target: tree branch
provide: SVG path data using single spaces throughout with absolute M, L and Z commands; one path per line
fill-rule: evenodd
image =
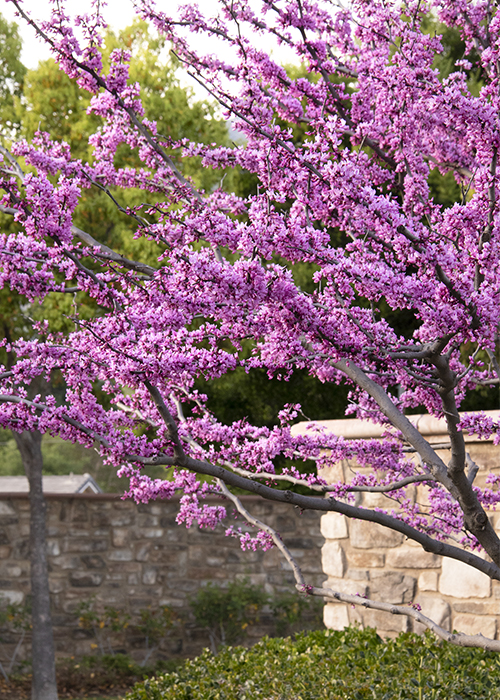
M 364 598 L 360 596 L 337 592 L 329 588 L 307 587 L 307 592 L 312 595 L 318 596 L 370 609 L 374 609 L 396 615 L 401 615 L 409 617 L 422 624 L 433 632 L 440 638 L 452 644 L 462 647 L 478 647 L 490 651 L 500 651 L 500 640 L 493 640 L 485 637 L 481 634 L 475 635 L 468 635 L 460 633 L 451 633 L 441 627 L 410 604 L 405 606 L 386 603 Z M 298 590 L 303 590 L 298 584 Z
M 166 404 L 159 390 L 151 384 L 148 380 L 144 380 L 144 384 L 149 392 L 154 403 L 161 417 L 167 428 L 169 438 L 173 443 L 175 459 L 178 463 L 178 466 L 184 466 L 187 459 L 182 443 L 179 437 L 177 425 Z
M 180 466 L 196 473 L 214 477 L 222 480 L 228 485 L 243 489 L 268 500 L 294 505 L 304 510 L 316 510 L 322 512 L 335 512 L 343 514 L 348 517 L 376 523 L 398 532 L 420 544 L 426 551 L 461 561 L 481 571 L 496 580 L 500 580 L 500 569 L 496 564 L 485 561 L 473 553 L 434 539 L 410 526 L 405 522 L 385 513 L 373 511 L 348 504 L 331 497 L 327 498 L 297 494 L 290 491 L 278 490 L 234 473 L 221 466 L 187 456 L 182 461 L 161 453 L 153 457 L 144 457 L 140 455 L 128 455 L 127 461 L 144 465 Z
M 466 461 L 465 441 L 462 432 L 459 428 L 460 418 L 455 398 L 456 375 L 449 366 L 449 358 L 439 355 L 431 360 L 437 370 L 441 384 L 439 389 L 451 444 L 451 457 L 448 467 L 448 474 L 458 494 L 457 498 L 459 502 L 464 515 L 464 523 L 466 527 L 477 539 L 496 564 L 500 566 L 500 540 L 493 527 L 472 486 L 472 482 L 465 473 Z
M 410 421 L 394 404 L 385 390 L 381 386 L 371 379 L 352 361 L 341 360 L 331 365 L 345 374 L 372 397 L 393 426 L 397 428 L 403 435 L 408 443 L 414 447 L 428 466 L 435 479 L 444 485 L 453 496 L 457 497 L 458 493 L 447 473 L 446 465 Z
M 123 267 L 133 270 L 151 278 L 158 270 L 144 263 L 128 259 L 112 250 L 111 248 L 104 244 L 99 242 L 88 233 L 72 224 L 71 231 L 75 235 L 87 245 L 93 248 L 99 248 L 100 253 L 94 252 L 95 256 L 101 259 L 117 263 Z
M 319 484 L 311 483 L 305 479 L 286 474 L 274 474 L 270 472 L 257 472 L 253 473 L 232 465 L 228 465 L 231 470 L 238 474 L 254 480 L 262 478 L 270 480 L 285 481 L 292 484 L 306 487 L 312 490 L 324 493 L 334 492 L 338 489 L 336 485 Z M 345 484 L 345 492 L 351 492 L 385 493 L 397 490 L 414 483 L 437 481 L 431 474 L 417 474 L 419 475 L 409 476 L 398 481 L 387 484 L 376 486 L 364 486 Z

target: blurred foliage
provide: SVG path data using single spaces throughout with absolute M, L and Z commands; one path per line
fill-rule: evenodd
M 24 78 L 27 70 L 20 60 L 20 56 L 22 44 L 16 23 L 10 23 L 0 15 L 0 137 L 12 137 L 16 132 L 19 126 L 16 108 L 22 94 Z
M 132 25 L 116 33 L 109 29 L 105 37 L 103 56 L 104 71 L 109 68 L 109 56 L 114 49 L 123 48 L 131 52 L 130 83 L 139 82 L 146 118 L 157 122 L 159 134 L 175 141 L 186 138 L 193 142 L 229 144 L 228 130 L 224 121 L 216 117 L 214 108 L 208 101 L 195 100 L 191 90 L 181 86 L 177 74 L 178 65 L 174 58 L 168 58 L 168 47 L 165 40 L 154 35 L 144 21 L 136 20 Z M 93 161 L 93 150 L 88 141 L 90 135 L 99 129 L 104 120 L 94 114 L 87 114 L 91 95 L 77 86 L 58 66 L 52 58 L 40 63 L 36 69 L 27 72 L 22 100 L 18 102 L 19 117 L 22 135 L 30 139 L 38 129 L 49 132 L 56 140 L 65 141 L 70 145 L 73 157 Z M 134 219 L 119 211 L 110 197 L 101 190 L 94 187 L 83 192 L 74 219 L 75 225 L 88 232 L 98 240 L 112 247 L 116 246 L 123 255 L 154 264 L 163 249 L 145 237 L 133 238 L 138 225 Z M 200 158 L 181 159 L 178 149 L 165 149 L 185 176 L 192 177 L 197 187 L 209 191 L 218 185 L 223 176 L 222 172 L 201 167 Z M 156 203 L 161 196 L 133 188 L 126 190 L 111 188 L 110 192 L 124 209 Z M 116 167 L 133 167 L 141 164 L 138 154 L 126 144 L 120 144 L 114 160 Z
M 244 636 L 247 628 L 258 622 L 260 613 L 268 601 L 268 597 L 261 587 L 252 585 L 248 579 L 233 581 L 225 588 L 211 582 L 199 589 L 195 597 L 189 602 L 197 624 L 207 630 L 209 636 L 211 648 L 214 655 L 221 646 L 233 644 Z
M 0 648 L 3 652 L 3 658 L 8 657 L 7 662 L 0 663 L 0 672 L 8 683 L 9 678 L 16 667 L 16 661 L 26 635 L 31 630 L 31 608 L 29 604 L 15 603 L 9 603 L 0 593 Z M 7 644 L 14 643 L 10 656 L 6 653 L 5 648 Z
M 297 632 L 297 626 L 302 630 L 317 627 L 323 629 L 323 609 L 324 605 L 322 600 L 311 596 L 306 596 L 295 591 L 279 593 L 270 599 L 269 603 L 272 613 L 273 619 L 276 629 L 276 633 L 278 637 L 283 637 L 288 634 L 293 630 Z M 305 620 L 308 617 L 308 623 L 306 627 Z
M 96 602 L 95 597 L 79 602 L 76 611 L 79 627 L 92 632 L 95 642 L 91 647 L 98 649 L 102 655 L 108 654 L 114 656 L 113 641 L 112 635 L 119 635 L 127 629 L 130 623 L 131 616 L 127 613 L 112 606 L 105 606 L 101 609 Z
M 206 629 L 209 637 L 211 650 L 215 654 L 223 647 L 243 640 L 251 627 L 259 623 L 261 616 L 274 624 L 278 637 L 288 633 L 293 629 L 322 625 L 322 602 L 318 599 L 312 599 L 296 592 L 288 592 L 268 595 L 261 586 L 252 584 L 248 578 L 234 580 L 226 587 L 211 583 L 199 589 L 195 597 L 189 602 L 197 624 Z
M 140 665 L 143 667 L 148 663 L 150 657 L 159 647 L 161 643 L 171 632 L 175 628 L 181 624 L 181 618 L 172 608 L 167 605 L 160 605 L 153 608 L 150 606 L 139 611 L 138 620 L 134 626 L 137 631 L 145 640 L 146 652 L 143 660 Z

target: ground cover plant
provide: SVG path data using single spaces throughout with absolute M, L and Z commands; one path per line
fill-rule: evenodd
M 213 528 L 234 511 L 240 520 L 226 530 L 246 549 L 277 547 L 286 559 L 302 592 L 414 618 L 452 643 L 500 650 L 500 641 L 450 633 L 412 607 L 311 586 L 278 533 L 247 511 L 236 494 L 244 491 L 304 509 L 331 511 L 385 526 L 420 544 L 427 551 L 458 560 L 500 581 L 500 541 L 488 513 L 500 502 L 500 475 L 492 472 L 483 480 L 467 452 L 464 433 L 500 440 L 500 424 L 490 416 L 458 413 L 476 393 L 499 383 L 500 282 L 498 168 L 500 96 L 500 14 L 489 0 L 407 0 L 403 2 L 353 0 L 347 8 L 311 0 L 262 0 L 251 7 L 241 0 L 222 0 L 213 19 L 189 4 L 167 15 L 150 0 L 135 0 L 140 18 L 152 25 L 243 137 L 236 144 L 218 145 L 163 133 L 160 122 L 144 113 L 147 93 L 130 75 L 131 53 L 123 47 L 104 53 L 105 10 L 97 0 L 72 25 L 61 0 L 48 8 L 46 21 L 36 24 L 19 0 L 11 0 L 21 19 L 34 25 L 69 78 L 90 94 L 87 111 L 97 122 L 84 150 L 63 141 L 55 129 L 22 140 L 13 128 L 9 144 L 2 146 L 1 191 L 0 284 L 19 300 L 16 333 L 3 339 L 0 375 L 0 426 L 15 432 L 40 507 L 31 534 L 43 532 L 43 499 L 35 465 L 41 461 L 41 432 L 95 448 L 129 483 L 127 494 L 139 502 L 181 494 L 178 523 Z M 202 387 L 238 371 L 262 371 L 283 382 L 304 371 L 335 392 L 340 383 L 349 390 L 349 412 L 385 426 L 383 440 L 347 440 L 314 427 L 304 436 L 292 432 L 301 406 L 286 403 L 270 428 L 242 419 L 224 422 L 214 412 Z M 49 672 L 50 632 L 38 622 L 48 619 L 49 598 L 45 572 L 33 580 L 33 638 L 39 638 L 41 683 L 56 688 Z M 87 193 L 101 193 L 131 225 L 118 240 L 91 219 L 74 224 Z M 445 459 L 418 431 L 410 412 L 426 411 L 445 420 L 450 457 Z M 187 167 L 197 157 L 204 171 L 244 171 L 249 177 L 246 192 L 232 189 L 230 176 L 207 186 Z M 315 471 L 346 459 L 372 471 L 354 473 L 350 483 L 326 484 Z M 460 35 L 462 48 L 442 74 L 437 63 L 449 58 L 439 25 Z M 287 47 L 299 65 L 287 72 L 268 51 L 273 42 Z M 387 506 L 367 508 L 355 504 L 360 491 L 387 495 Z M 440 177 L 455 182 L 455 195 L 446 201 L 435 194 Z M 200 35 L 223 42 L 228 58 L 216 50 L 204 55 Z M 160 465 L 168 470 L 165 480 L 147 472 Z M 221 505 L 208 505 L 204 499 L 216 494 Z
M 199 657 L 186 663 L 174 672 L 140 683 L 126 696 L 127 700 L 290 700 L 432 700 L 492 700 L 500 694 L 500 659 L 498 654 L 476 649 L 464 649 L 441 643 L 432 635 L 419 636 L 405 632 L 393 640 L 382 640 L 373 629 L 348 628 L 342 631 L 320 631 L 297 635 L 295 639 L 265 639 L 248 649 L 240 647 L 222 649 L 216 657 L 208 649 Z

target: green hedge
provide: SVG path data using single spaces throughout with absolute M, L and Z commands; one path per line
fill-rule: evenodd
M 350 628 L 343 631 L 317 631 L 299 635 L 294 639 L 266 638 L 248 649 L 240 647 L 224 648 L 216 657 L 207 650 L 199 657 L 186 662 L 179 670 L 138 684 L 125 700 L 341 700 L 491 700 L 500 698 L 500 655 L 475 649 L 464 649 L 437 642 L 431 635 L 420 636 L 406 633 L 393 640 L 383 641 L 373 629 Z

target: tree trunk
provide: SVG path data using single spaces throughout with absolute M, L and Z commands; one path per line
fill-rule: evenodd
M 42 433 L 25 431 L 21 433 L 13 433 L 18 448 L 21 454 L 24 467 L 29 483 L 30 521 L 30 550 L 32 613 L 32 700 L 57 700 L 54 641 L 50 611 L 50 600 L 46 546 L 46 505 L 42 488 L 42 471 L 43 461 L 41 449 Z

